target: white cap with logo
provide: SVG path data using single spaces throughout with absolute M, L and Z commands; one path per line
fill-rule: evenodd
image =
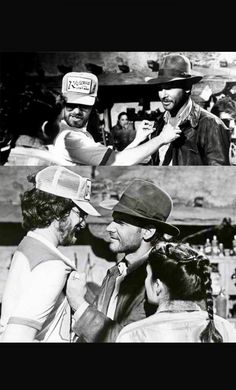
M 91 186 L 91 179 L 83 177 L 76 173 L 62 166 L 50 166 L 43 169 L 37 173 L 35 177 L 36 187 L 39 190 L 72 200 L 75 204 L 85 212 L 90 215 L 95 216 L 100 216 L 96 209 L 92 206 L 90 202 Z
M 62 81 L 62 93 L 67 100 L 67 103 L 78 104 L 82 104 L 90 106 L 94 105 L 97 96 L 98 86 L 98 81 L 97 76 L 91 73 L 85 72 L 70 72 L 65 74 Z

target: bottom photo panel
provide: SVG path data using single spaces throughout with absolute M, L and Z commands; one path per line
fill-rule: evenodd
M 75 166 L 21 167 L 0 167 L 0 341 L 4 343 L 13 342 L 90 343 L 162 343 L 215 343 L 236 342 L 236 180 L 234 167 L 155 167 L 145 166 L 123 167 L 107 167 Z

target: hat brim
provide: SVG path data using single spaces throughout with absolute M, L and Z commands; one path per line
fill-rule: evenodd
M 89 202 L 85 201 L 76 201 L 78 200 L 71 199 L 76 205 L 89 215 L 96 216 L 101 216 L 101 215 Z
M 178 236 L 180 233 L 179 229 L 173 225 L 172 225 L 168 223 L 157 219 L 151 218 L 148 217 L 136 212 L 133 210 L 119 203 L 118 203 L 114 206 L 113 211 L 121 213 L 130 215 L 140 219 L 144 222 L 144 220 L 151 223 L 156 226 L 161 228 L 162 232 L 167 234 L 171 236 Z
M 154 84 L 158 85 L 167 84 L 187 83 L 192 84 L 198 83 L 203 77 L 204 76 L 199 76 L 195 75 L 197 76 L 193 76 L 186 78 L 171 78 L 166 76 L 161 76 L 154 78 L 151 79 L 146 82 L 149 84 Z
M 66 96 L 67 103 L 72 104 L 81 104 L 91 106 L 93 106 L 95 102 L 96 98 L 97 97 L 89 96 L 79 95 L 76 93 L 72 93 L 73 92 L 69 93 L 64 93 L 65 98 Z

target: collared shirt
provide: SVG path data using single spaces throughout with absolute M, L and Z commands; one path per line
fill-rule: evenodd
M 116 342 L 200 342 L 200 334 L 206 327 L 208 323 L 208 316 L 207 312 L 202 310 L 195 302 L 187 301 L 179 301 L 177 300 L 161 306 L 154 315 L 137 322 L 130 324 L 123 328 L 117 338 Z M 225 319 L 215 315 L 214 318 L 215 326 L 222 336 L 224 342 L 236 342 L 236 329 Z
M 190 97 L 187 102 L 182 106 L 178 112 L 175 117 L 172 117 L 169 111 L 165 111 L 164 116 L 164 120 L 166 124 L 170 124 L 174 127 L 177 127 L 187 119 L 191 111 L 192 107 L 192 101 Z M 170 146 L 170 142 L 160 147 L 159 149 L 160 165 L 163 165 L 164 160 L 167 152 Z M 171 167 L 172 163 L 172 158 L 169 164 Z M 164 130 L 165 126 L 164 126 L 162 131 Z

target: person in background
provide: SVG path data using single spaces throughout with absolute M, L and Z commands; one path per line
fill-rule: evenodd
M 114 342 L 123 326 L 146 317 L 153 313 L 153 306 L 146 302 L 144 281 L 146 276 L 146 262 L 149 253 L 156 243 L 165 239 L 165 234 L 175 238 L 179 233 L 178 228 L 166 222 L 172 210 L 172 200 L 166 192 L 151 182 L 135 178 L 128 186 L 123 193 L 119 201 L 113 208 L 113 221 L 108 225 L 107 230 L 110 236 L 110 248 L 113 253 L 117 254 L 121 253 L 125 256 L 116 265 L 109 269 L 103 281 L 100 291 L 93 304 L 89 304 L 84 297 L 85 293 L 84 281 L 79 278 L 74 279 L 75 272 L 71 273 L 67 283 L 67 298 L 74 312 L 73 319 L 73 330 L 79 337 L 79 342 Z
M 158 118 L 154 126 L 157 130 L 151 134 L 151 137 L 159 136 L 167 126 L 171 126 L 176 129 L 181 129 L 181 136 L 169 145 L 167 144 L 161 147 L 152 155 L 153 165 L 230 165 L 229 160 L 229 146 L 230 146 L 227 129 L 221 119 L 201 107 L 192 100 L 191 95 L 192 86 L 200 81 L 203 77 L 193 73 L 191 69 L 191 64 L 188 58 L 182 54 L 172 53 L 165 56 L 159 70 L 157 78 L 151 79 L 147 82 L 156 86 L 159 97 L 164 109 L 164 113 Z
M 220 99 L 215 103 L 211 110 L 212 114 L 213 113 L 221 119 L 224 123 L 228 130 L 228 136 L 230 140 L 230 146 L 229 155 L 230 165 L 236 165 L 236 102 L 229 96 Z
M 87 129 L 88 121 L 97 98 L 98 86 L 98 79 L 94 74 L 85 72 L 69 72 L 63 77 L 62 84 L 62 94 L 66 99 L 66 103 L 61 124 L 61 130 L 54 143 L 54 155 L 59 156 L 66 161 L 66 165 L 91 165 L 95 166 L 102 165 L 125 165 L 125 166 L 137 164 L 141 162 L 155 152 L 159 147 L 176 139 L 180 136 L 180 130 L 168 127 L 160 136 L 148 141 L 144 144 L 140 144 L 154 131 L 150 121 L 143 121 L 137 129 L 135 139 L 122 151 L 114 151 L 112 146 L 106 146 L 99 142 L 95 142 L 93 137 Z
M 111 131 L 109 135 L 108 142 L 109 145 L 113 145 L 114 150 L 120 151 L 124 149 L 134 140 L 136 132 L 135 130 L 134 123 L 128 121 L 128 117 L 126 112 L 122 112 L 120 113 L 119 113 L 116 125 L 112 127 Z
M 28 86 L 23 92 L 19 93 L 18 100 L 16 104 L 14 115 L 12 114 L 8 121 L 9 125 L 8 129 L 13 135 L 11 143 L 11 149 L 5 165 L 48 165 L 63 164 L 64 161 L 59 159 L 57 156 L 52 156 L 49 145 L 54 143 L 53 142 L 60 130 L 59 126 L 63 109 L 65 104 L 65 100 L 63 96 L 45 87 L 32 87 Z
M 67 279 L 71 271 L 76 269 L 76 263 L 65 256 L 58 248 L 59 245 L 71 245 L 75 243 L 80 232 L 86 225 L 86 218 L 88 214 L 96 216 L 100 215 L 90 203 L 91 183 L 90 179 L 82 176 L 61 166 L 49 166 L 29 177 L 29 181 L 34 182 L 34 187 L 23 194 L 21 201 L 23 220 L 23 226 L 28 232 L 19 245 L 14 254 L 3 294 L 0 327 L 0 338 L 2 342 L 30 342 L 34 341 L 49 342 L 70 342 L 74 340 L 74 335 L 71 329 L 71 311 L 64 290 Z
M 115 342 L 198 342 L 207 343 L 236 342 L 236 330 L 228 321 L 221 317 L 214 315 L 210 268 L 210 261 L 205 257 L 186 245 L 167 242 L 169 243 L 158 243 L 154 249 L 150 252 L 146 268 L 147 274 L 145 282 L 146 293 L 148 301 L 156 306 L 156 312 L 147 318 L 128 325 L 122 329 Z M 205 310 L 202 310 L 199 304 L 202 300 L 205 301 Z

